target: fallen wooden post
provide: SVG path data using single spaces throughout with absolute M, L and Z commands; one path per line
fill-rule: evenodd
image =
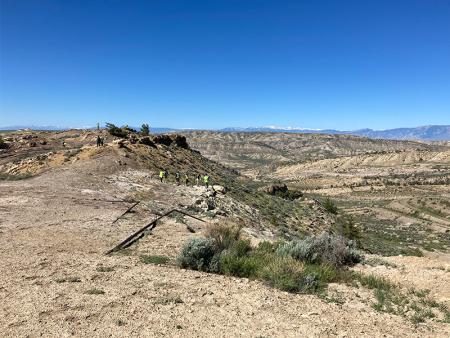
M 139 201 L 136 202 L 131 206 L 123 213 L 112 222 L 113 225 L 115 223 L 126 214 L 129 212 L 136 206 L 141 202 Z
M 175 209 L 173 209 L 168 212 L 159 216 L 155 219 L 128 237 L 120 243 L 113 248 L 106 252 L 105 254 L 108 255 L 113 252 L 117 251 L 130 246 L 138 240 L 145 236 L 145 233 L 147 233 L 154 229 L 156 226 L 157 221 L 164 217 L 165 217 L 174 212 L 178 212 L 184 215 L 205 223 L 207 222 L 199 218 L 191 215 L 183 211 Z M 195 230 L 191 227 L 187 226 L 188 230 L 195 233 Z

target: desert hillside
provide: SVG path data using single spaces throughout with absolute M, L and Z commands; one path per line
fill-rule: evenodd
M 71 130 L 62 132 L 20 131 L 1 135 L 7 146 L 0 151 L 0 250 L 4 263 L 0 269 L 1 331 L 5 337 L 28 336 L 67 336 L 100 337 L 146 336 L 209 337 L 213 332 L 220 337 L 379 336 L 443 337 L 449 336 L 450 277 L 449 238 L 450 229 L 449 154 L 444 145 L 389 141 L 374 141 L 346 136 L 294 136 L 292 141 L 285 135 L 255 135 L 270 139 L 270 147 L 242 139 L 243 135 L 225 134 L 229 141 L 203 139 L 204 149 L 199 148 L 200 141 L 178 135 L 146 136 L 131 134 L 126 138 L 112 136 L 106 131 Z M 198 271 L 179 267 L 180 252 L 188 240 L 207 238 L 210 229 L 230 222 L 242 224 L 241 235 L 256 251 L 260 243 L 287 243 L 323 233 L 337 234 L 344 228 L 357 232 L 358 249 L 364 257 L 359 263 L 338 271 L 352 280 L 336 276 L 313 292 L 283 291 L 260 277 Z M 229 150 L 269 157 L 274 170 L 269 173 L 261 171 L 257 180 L 241 174 L 229 159 L 214 161 L 213 148 L 232 156 Z M 196 218 L 175 213 L 158 221 L 134 243 L 111 254 L 106 253 L 136 231 L 174 208 Z M 210 175 L 211 188 L 196 182 L 196 174 Z M 300 161 L 301 155 L 323 148 L 323 154 Z M 175 172 L 189 175 L 189 182 L 176 183 Z M 167 180 L 160 183 L 159 173 L 162 169 L 169 172 Z M 257 161 L 245 162 L 244 167 L 258 170 Z M 96 146 L 97 135 L 105 139 L 105 146 Z M 310 143 L 308 151 L 298 146 L 307 139 Z

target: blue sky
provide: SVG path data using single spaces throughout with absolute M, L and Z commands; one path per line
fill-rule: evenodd
M 134 125 L 146 122 L 153 126 L 212 128 L 274 125 L 316 128 L 356 129 L 366 127 L 381 129 L 432 124 L 450 124 L 450 0 L 435 0 L 237 1 L 140 1 L 0 0 L 0 126 L 23 125 L 93 126 L 97 121 Z

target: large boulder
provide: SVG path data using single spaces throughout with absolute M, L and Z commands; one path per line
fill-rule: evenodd
M 266 193 L 271 195 L 275 195 L 278 193 L 286 193 L 288 190 L 288 186 L 287 188 L 286 184 L 280 185 L 275 184 L 269 186 L 264 189 Z
M 156 144 L 162 144 L 168 146 L 170 146 L 171 145 L 173 141 L 171 137 L 169 135 L 163 134 L 162 135 L 158 135 L 153 138 L 153 142 Z
M 227 191 L 225 187 L 220 185 L 213 185 L 212 187 L 214 191 L 219 192 L 217 193 L 225 194 Z
M 142 144 L 155 148 L 156 146 L 154 142 L 149 138 L 151 137 L 146 136 L 145 137 L 141 137 L 139 140 L 139 143 Z
M 177 146 L 181 148 L 189 149 L 189 145 L 188 144 L 185 136 L 176 134 L 171 135 L 163 134 L 162 135 L 158 135 L 153 138 L 153 142 L 156 144 L 162 144 L 168 146 L 173 145 Z

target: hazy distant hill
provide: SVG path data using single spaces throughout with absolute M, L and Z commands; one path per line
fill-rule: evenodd
M 342 131 L 331 129 L 321 130 L 293 128 L 271 127 L 230 128 L 225 128 L 220 131 L 227 132 L 278 132 L 301 133 L 337 134 L 344 134 L 362 136 L 371 138 L 382 139 L 413 140 L 442 141 L 450 141 L 450 125 L 431 125 L 429 126 L 423 126 L 412 128 L 400 128 L 384 130 L 363 129 L 352 131 Z
M 273 132 L 291 133 L 338 134 L 362 136 L 377 139 L 410 140 L 437 141 L 450 141 L 450 125 L 430 125 L 411 128 L 400 128 L 383 130 L 363 129 L 351 131 L 343 131 L 332 129 L 306 129 L 300 128 L 264 127 L 233 128 L 235 127 L 224 128 L 216 131 L 225 132 Z M 14 126 L 0 127 L 0 130 L 15 130 L 22 129 L 45 130 L 65 130 L 72 129 L 67 127 L 47 126 Z M 179 131 L 182 129 L 170 128 L 151 128 L 151 132 L 156 134 Z M 95 129 L 95 127 L 85 127 L 84 129 Z M 132 128 L 139 130 L 138 126 Z

